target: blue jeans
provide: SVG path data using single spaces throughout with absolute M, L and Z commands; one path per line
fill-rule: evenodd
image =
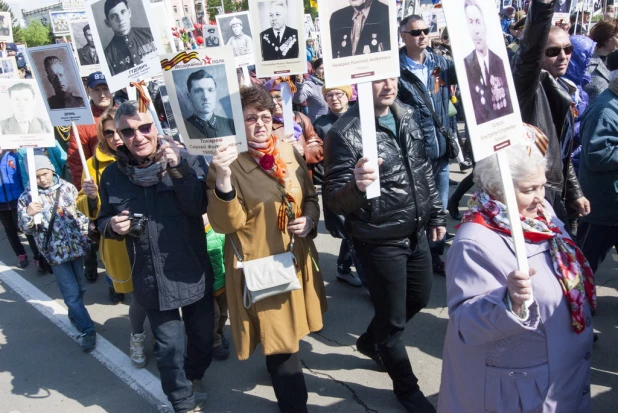
M 444 156 L 434 161 L 432 166 L 433 168 L 435 184 L 444 210 L 445 210 L 448 203 L 449 193 L 449 160 L 447 156 Z M 430 250 L 432 256 L 441 256 L 444 252 L 446 236 L 442 240 L 435 242 L 429 242 Z
M 83 302 L 83 297 L 86 290 L 85 286 L 86 282 L 84 275 L 84 257 L 57 265 L 51 265 L 55 278 L 68 310 L 69 317 L 74 321 L 78 330 L 82 333 L 86 333 L 95 331 L 94 325 Z

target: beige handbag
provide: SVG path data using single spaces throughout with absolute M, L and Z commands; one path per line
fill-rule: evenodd
M 253 303 L 268 297 L 294 290 L 298 290 L 302 288 L 297 275 L 295 258 L 292 252 L 294 241 L 294 236 L 292 236 L 288 252 L 282 253 L 244 262 L 230 235 L 230 241 L 234 250 L 238 262 L 236 268 L 242 268 L 245 278 L 245 283 L 243 295 L 243 303 L 245 308 L 249 309 Z

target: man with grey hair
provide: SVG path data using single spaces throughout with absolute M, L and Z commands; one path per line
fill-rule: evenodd
M 591 213 L 580 219 L 577 235 L 577 242 L 590 264 L 592 269 L 596 271 L 611 249 L 618 247 L 618 217 L 616 183 L 618 179 L 618 120 L 618 51 L 614 51 L 606 57 L 606 65 L 610 71 L 610 82 L 608 87 L 587 109 L 581 119 L 580 132 L 582 139 L 582 151 L 580 157 L 579 178 L 583 192 L 590 201 L 591 207 Z
M 47 78 L 56 94 L 48 98 L 48 102 L 50 109 L 80 108 L 85 107 L 84 99 L 80 95 L 72 93 L 69 83 L 69 76 L 71 74 L 66 72 L 63 62 L 57 56 L 47 56 L 44 60 L 44 67 L 47 74 Z
M 272 2 L 266 2 L 260 3 L 266 7 L 269 7 L 268 13 L 270 28 L 261 32 L 260 36 L 262 55 L 264 61 L 284 59 L 293 59 L 297 58 L 299 54 L 298 37 L 298 31 L 286 25 L 288 10 L 287 0 L 276 0 Z
M 202 381 L 204 374 L 212 359 L 214 322 L 213 272 L 207 253 L 202 218 L 207 208 L 205 172 L 201 167 L 198 158 L 181 151 L 172 138 L 158 136 L 150 113 L 140 113 L 137 101 L 126 101 L 118 108 L 115 117 L 115 126 L 124 144 L 117 149 L 117 162 L 107 167 L 101 177 L 100 199 L 102 203 L 98 219 L 99 231 L 105 238 L 125 241 L 131 264 L 135 298 L 146 310 L 156 344 L 156 357 L 163 390 L 171 403 L 175 412 L 202 411 L 207 398 Z M 189 340 L 185 344 L 185 332 Z

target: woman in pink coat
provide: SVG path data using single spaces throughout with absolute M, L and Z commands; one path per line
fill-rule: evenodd
M 442 378 L 437 412 L 450 413 L 469 413 L 486 412 L 507 413 L 540 412 L 577 413 L 590 412 L 590 360 L 593 342 L 592 313 L 596 299 L 593 274 L 582 253 L 570 238 L 544 198 L 545 160 L 539 152 L 520 145 L 507 150 L 519 211 L 526 241 L 526 249 L 530 270 L 528 274 L 518 271 L 497 163 L 493 156 L 476 164 L 475 182 L 479 190 L 473 197 L 449 253 L 446 266 L 447 296 L 450 317 L 444 346 Z M 532 298 L 528 307 L 525 302 Z

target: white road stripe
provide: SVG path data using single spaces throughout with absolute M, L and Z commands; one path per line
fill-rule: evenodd
M 96 349 L 90 353 L 113 373 L 154 406 L 162 413 L 171 411 L 167 398 L 161 388 L 160 380 L 146 369 L 138 369 L 131 365 L 130 358 L 98 333 Z M 53 300 L 9 267 L 0 262 L 0 279 L 21 296 L 37 310 L 73 339 L 76 337 L 76 331 L 68 319 L 68 313 L 66 307 Z

